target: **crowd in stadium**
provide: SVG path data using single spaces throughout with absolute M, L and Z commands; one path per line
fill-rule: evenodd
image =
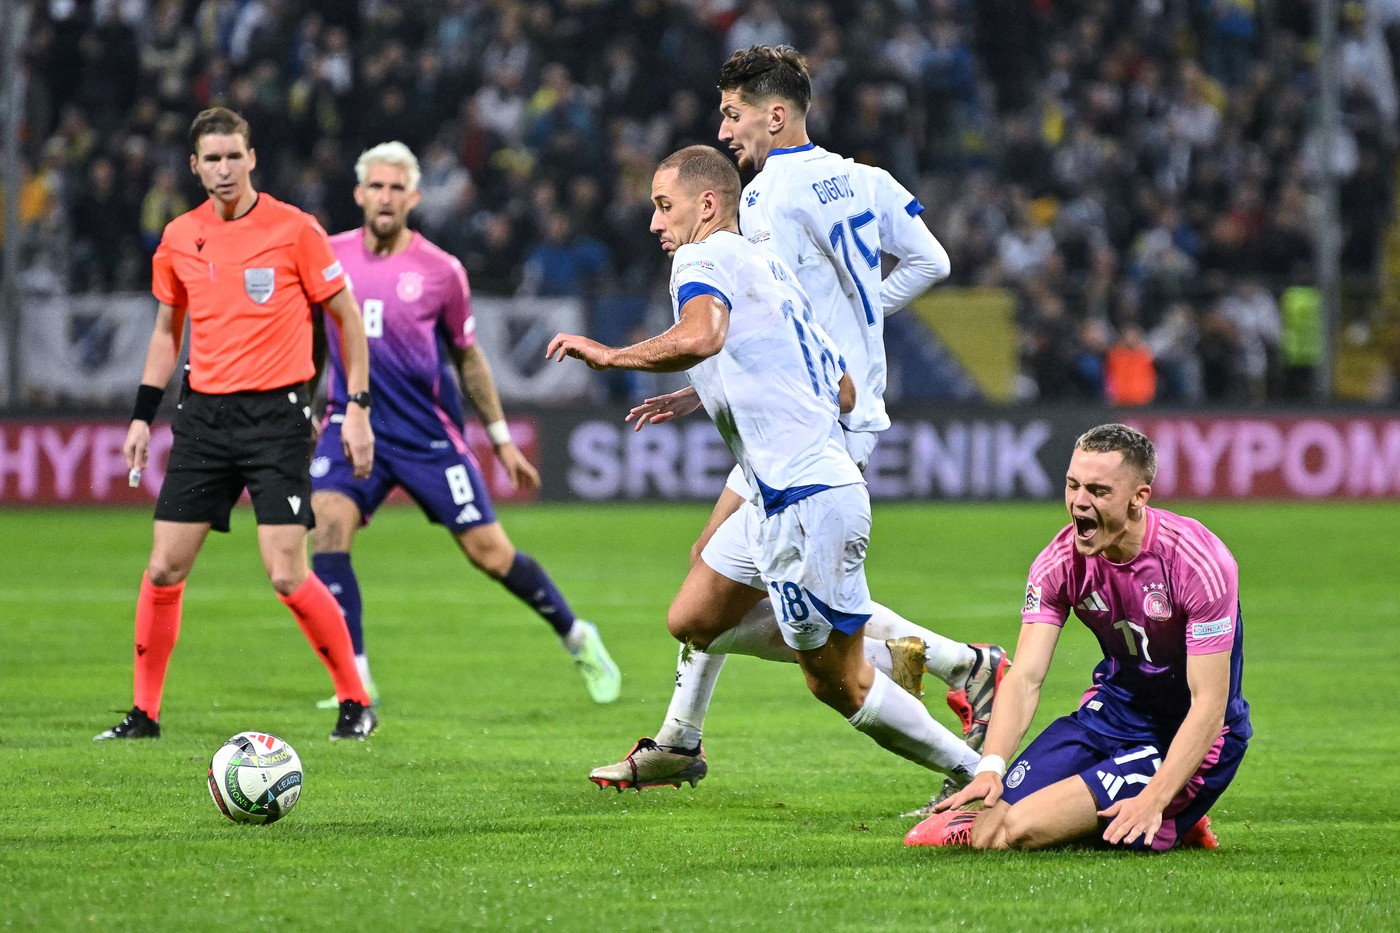
M 1264 6 L 1245 0 L 1050 3 L 983 0 L 460 0 L 438 3 L 314 0 L 59 0 L 38 6 L 28 39 L 22 216 L 51 243 L 65 243 L 73 291 L 144 290 L 162 226 L 203 198 L 189 181 L 187 126 L 198 109 L 224 103 L 251 121 L 260 187 L 315 214 L 332 233 L 358 224 L 352 164 L 360 149 L 391 138 L 408 143 L 424 162 L 419 228 L 464 262 L 478 293 L 594 296 L 652 294 L 664 285 L 666 258 L 647 229 L 653 164 L 680 145 L 715 141 L 718 66 L 733 48 L 789 42 L 807 54 L 816 80 L 811 130 L 817 144 L 888 169 L 922 198 L 928 223 L 952 256 L 952 285 L 1001 285 L 1016 294 L 1024 397 L 1102 399 L 1114 402 L 1255 402 L 1307 395 L 1312 352 L 1287 312 L 1314 283 L 1314 190 L 1328 152 L 1341 179 L 1344 274 L 1373 279 L 1391 206 L 1397 103 L 1395 65 L 1381 4 L 1342 8 L 1343 139 L 1324 141 L 1316 129 L 1312 4 L 1294 0 Z

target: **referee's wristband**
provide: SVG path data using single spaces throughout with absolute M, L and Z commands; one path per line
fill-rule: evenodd
M 136 421 L 143 421 L 149 425 L 154 421 L 165 392 L 163 388 L 149 385 L 142 383 L 138 387 L 131 420 Z
M 485 425 L 485 429 L 494 446 L 500 446 L 513 442 L 507 421 L 504 419 L 500 419 Z
M 974 771 L 974 776 L 986 772 L 993 772 L 1000 778 L 1005 774 L 1006 768 L 1006 762 L 1001 756 L 993 755 L 984 755 L 980 760 Z

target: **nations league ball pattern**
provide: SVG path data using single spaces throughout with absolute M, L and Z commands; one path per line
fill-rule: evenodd
M 303 778 L 302 767 L 299 757 L 293 748 L 277 736 L 258 732 L 241 732 L 227 740 L 214 754 L 208 774 L 209 791 L 220 811 L 235 823 L 270 824 L 287 815 L 299 799 Z

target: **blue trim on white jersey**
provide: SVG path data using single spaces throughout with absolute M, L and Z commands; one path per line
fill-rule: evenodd
M 833 488 L 825 484 L 813 484 L 798 486 L 780 490 L 772 488 L 755 476 L 763 501 L 766 516 L 771 516 L 782 511 L 794 503 L 828 489 Z
M 712 284 L 696 282 L 688 282 L 678 287 L 677 300 L 677 309 L 682 308 L 690 300 L 700 295 L 709 294 L 719 298 L 725 305 L 731 312 L 733 308 L 730 298 Z
M 925 209 L 918 199 L 914 197 L 905 207 L 906 212 L 910 217 L 915 217 L 924 212 Z
M 869 621 L 872 615 L 868 613 L 847 613 L 832 609 L 804 587 L 803 592 L 816 610 L 836 629 L 848 635 L 853 635 L 859 632 Z
M 791 153 L 803 152 L 815 149 L 815 145 L 812 141 L 804 145 L 795 147 L 777 148 L 770 150 L 769 157 Z

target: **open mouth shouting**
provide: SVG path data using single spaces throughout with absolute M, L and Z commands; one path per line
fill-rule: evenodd
M 1072 516 L 1075 530 L 1074 536 L 1077 547 L 1086 551 L 1092 549 L 1094 545 L 1094 539 L 1099 535 L 1100 525 L 1096 515 L 1090 514 L 1086 515 L 1076 514 Z

